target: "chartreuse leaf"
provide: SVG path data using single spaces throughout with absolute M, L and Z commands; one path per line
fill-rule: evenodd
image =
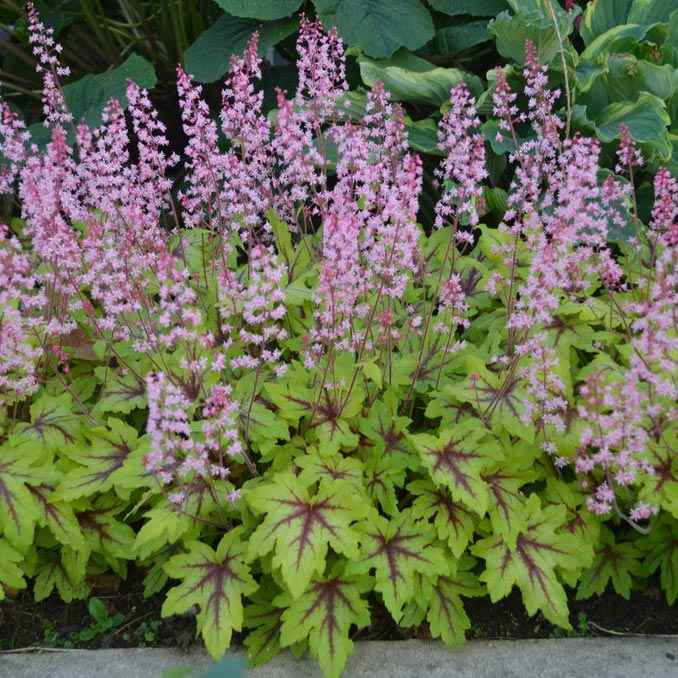
M 345 562 L 336 562 L 326 577 L 314 578 L 307 589 L 299 598 L 295 599 L 286 591 L 273 602 L 286 608 L 282 615 L 282 624 L 280 628 L 280 642 L 284 647 L 308 638 L 312 658 L 317 659 L 325 676 L 340 676 L 348 658 L 353 652 L 353 643 L 349 636 L 349 630 L 352 625 L 362 629 L 370 623 L 369 606 L 360 594 L 370 589 L 370 577 L 345 574 Z
M 282 592 L 270 576 L 265 576 L 256 591 L 249 595 L 249 602 L 244 611 L 244 625 L 249 631 L 244 641 L 247 651 L 247 660 L 249 665 L 258 666 L 263 664 L 279 653 L 280 649 L 280 632 L 283 609 L 274 604 L 277 596 Z
M 678 437 L 672 429 L 665 429 L 662 434 L 667 445 L 650 444 L 648 452 L 649 460 L 656 471 L 652 474 L 643 474 L 641 488 L 639 494 L 639 499 L 651 505 L 657 505 L 662 509 L 670 512 L 674 519 L 678 519 L 678 460 L 671 450 L 675 450 L 678 443 Z
M 46 599 L 56 589 L 64 602 L 85 598 L 90 590 L 85 581 L 86 566 L 89 558 L 89 550 L 77 551 L 69 547 L 63 547 L 60 553 L 55 551 L 42 551 L 40 557 L 33 588 L 34 598 L 36 602 Z
M 309 454 L 298 457 L 293 461 L 301 471 L 298 475 L 299 480 L 307 487 L 323 479 L 329 482 L 339 480 L 345 481 L 353 487 L 355 491 L 362 491 L 362 463 L 357 459 L 343 456 L 338 453 L 331 456 L 321 456 L 317 454 Z
M 528 615 L 534 615 L 539 608 L 551 622 L 563 628 L 571 628 L 568 617 L 567 596 L 558 576 L 559 568 L 571 570 L 588 566 L 593 556 L 591 548 L 568 533 L 561 531 L 566 521 L 566 510 L 564 506 L 554 505 L 541 509 L 539 497 L 533 494 L 526 500 L 527 530 L 518 536 L 515 548 L 511 548 L 501 535 L 494 534 L 477 542 L 471 549 L 472 553 L 485 559 L 486 567 L 479 580 L 486 583 L 493 603 L 507 595 L 515 584 L 519 587 Z
M 18 423 L 11 439 L 12 446 L 28 443 L 35 445 L 44 453 L 63 449 L 77 441 L 82 419 L 82 415 L 73 412 L 73 404 L 72 397 L 67 392 L 59 396 L 44 394 L 35 400 L 30 407 L 31 423 Z
M 221 658 L 229 647 L 233 630 L 241 631 L 243 619 L 242 596 L 255 592 L 257 585 L 249 571 L 245 557 L 246 546 L 242 539 L 242 526 L 229 531 L 221 540 L 216 550 L 199 541 L 186 542 L 187 553 L 176 555 L 167 562 L 165 569 L 170 577 L 182 580 L 181 584 L 169 590 L 161 611 L 163 616 L 183 613 L 196 604 L 200 610 L 196 619 L 198 632 L 202 634 L 208 652 L 217 659 Z
M 448 488 L 436 485 L 431 479 L 427 478 L 414 481 L 407 485 L 407 489 L 415 498 L 410 510 L 412 517 L 416 520 L 421 519 L 428 520 L 432 518 L 439 539 L 445 542 L 455 558 L 460 558 L 473 538 L 478 518 L 462 502 L 454 501 Z
M 198 538 L 199 530 L 196 522 L 192 517 L 179 513 L 167 502 L 163 500 L 159 505 L 144 513 L 145 522 L 137 533 L 133 547 L 135 553 L 142 561 L 161 550 L 165 546 L 175 544 L 181 539 L 185 541 Z
M 23 559 L 23 555 L 9 544 L 6 539 L 0 537 L 0 601 L 5 599 L 5 594 L 4 586 L 20 589 L 26 588 L 26 582 L 25 582 L 22 569 L 18 565 Z
M 38 486 L 31 489 L 33 495 L 37 501 L 40 512 L 40 516 L 37 521 L 39 525 L 48 527 L 61 546 L 69 546 L 77 550 L 86 550 L 84 537 L 74 511 L 69 503 L 55 500 L 53 492 L 47 486 Z
M 151 362 L 146 360 L 132 362 L 132 369 L 122 374 L 107 367 L 97 366 L 94 370 L 96 375 L 103 384 L 99 398 L 92 410 L 92 414 L 98 417 L 110 413 L 116 413 L 127 414 L 137 408 L 143 409 L 147 404 L 145 383 L 142 377 L 136 375 L 145 375 L 151 368 Z
M 373 509 L 368 518 L 360 523 L 361 544 L 359 557 L 350 562 L 346 572 L 363 574 L 374 569 L 375 590 L 381 593 L 384 603 L 397 623 L 403 615 L 403 606 L 415 596 L 414 581 L 415 572 L 434 578 L 440 574 L 448 572 L 448 566 L 441 550 L 432 544 L 435 540 L 435 533 L 432 525 L 425 522 L 415 520 L 411 510 L 406 510 L 391 519 L 381 516 Z
M 603 526 L 596 550 L 594 560 L 590 567 L 581 574 L 580 581 L 576 596 L 578 600 L 588 598 L 594 595 L 601 595 L 605 590 L 608 584 L 612 583 L 615 592 L 627 599 L 630 595 L 634 577 L 643 575 L 643 568 L 639 559 L 642 554 L 639 548 L 631 542 L 616 542 L 614 534 L 608 529 Z
M 306 589 L 314 574 L 324 572 L 328 546 L 350 558 L 358 557 L 357 534 L 351 524 L 363 517 L 367 510 L 367 502 L 345 481 L 322 481 L 313 497 L 298 478 L 289 473 L 277 473 L 270 483 L 262 483 L 242 493 L 252 511 L 265 514 L 264 520 L 249 539 L 249 556 L 263 556 L 273 551 L 272 566 L 279 568 L 284 582 L 294 597 L 298 598 Z
M 33 460 L 23 448 L 12 448 L 5 445 L 0 448 L 0 531 L 10 544 L 21 551 L 25 551 L 32 542 L 36 522 L 41 518 L 41 509 L 37 499 L 29 487 L 50 483 L 55 478 L 55 471 L 49 466 L 42 468 L 31 463 Z
M 348 44 L 355 45 L 370 56 L 378 58 L 389 57 L 402 46 L 414 51 L 433 38 L 433 24 L 431 16 L 426 7 L 418 0 L 314 0 L 314 5 L 319 17 L 325 27 L 336 26 L 343 40 Z
M 453 499 L 461 501 L 480 516 L 484 515 L 488 507 L 488 487 L 486 482 L 482 480 L 481 473 L 502 458 L 501 449 L 495 439 L 488 436 L 481 423 L 475 419 L 465 418 L 454 426 L 442 428 L 438 437 L 428 434 L 411 434 L 410 439 L 420 454 L 422 460 L 434 482 L 449 488 Z
M 665 593 L 669 605 L 673 605 L 678 599 L 678 522 L 665 514 L 662 514 L 657 521 L 653 521 L 650 534 L 637 542 L 642 550 L 646 552 L 645 561 L 645 569 L 649 575 L 660 568 L 660 580 L 661 586 Z
M 138 434 L 136 430 L 119 419 L 110 417 L 106 427 L 86 428 L 84 433 L 91 443 L 72 446 L 65 451 L 68 457 L 78 465 L 69 471 L 59 484 L 52 499 L 57 500 L 71 501 L 80 497 L 103 493 L 113 488 L 117 476 L 123 474 L 123 465 L 137 445 Z

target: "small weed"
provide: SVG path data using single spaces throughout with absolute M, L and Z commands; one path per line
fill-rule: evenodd
M 588 623 L 587 617 L 585 612 L 579 612 L 574 629 L 568 630 L 558 627 L 556 627 L 549 637 L 552 638 L 581 638 L 589 636 L 592 631 Z

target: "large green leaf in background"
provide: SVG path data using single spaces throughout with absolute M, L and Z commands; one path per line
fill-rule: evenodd
M 215 0 L 216 4 L 229 14 L 236 17 L 251 18 L 262 20 L 271 20 L 289 17 L 298 9 L 303 0 Z
M 492 39 L 492 34 L 488 27 L 488 21 L 484 19 L 446 27 L 436 30 L 435 39 L 435 44 L 437 52 L 444 54 L 449 54 L 466 49 L 473 46 Z
M 380 81 L 390 93 L 393 100 L 438 106 L 450 99 L 450 90 L 462 81 L 466 81 L 472 93 L 477 96 L 482 90 L 481 82 L 477 77 L 458 69 L 434 67 L 431 63 L 412 54 L 405 50 L 401 50 L 390 59 L 373 59 L 363 55 L 358 60 L 362 81 L 369 87 Z
M 255 29 L 259 31 L 258 53 L 262 57 L 269 49 L 295 31 L 299 25 L 296 18 L 283 19 L 261 23 L 255 20 L 223 15 L 190 46 L 184 54 L 184 61 L 187 72 L 193 75 L 198 82 L 213 82 L 223 77 L 230 67 L 231 56 L 243 54 Z
M 436 10 L 449 15 L 458 15 L 467 14 L 473 16 L 477 16 L 492 17 L 509 8 L 506 0 L 428 0 L 429 4 Z
M 433 38 L 434 30 L 432 18 L 425 6 L 418 0 L 314 0 L 315 7 L 322 22 L 325 27 L 336 26 L 344 41 L 348 44 L 356 46 L 371 57 L 379 58 L 390 57 L 395 51 L 404 46 L 411 50 L 417 49 Z

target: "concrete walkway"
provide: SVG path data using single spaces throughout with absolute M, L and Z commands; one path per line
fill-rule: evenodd
M 355 653 L 348 661 L 343 678 L 531 678 L 674 678 L 678 677 L 678 635 L 642 638 L 637 637 L 522 641 L 472 641 L 457 649 L 448 649 L 442 643 L 422 641 L 383 642 L 379 641 L 356 643 Z M 189 678 L 236 678 L 244 675 L 239 668 L 243 655 L 237 652 L 220 665 L 215 665 L 204 652 L 183 653 L 179 650 L 146 649 L 126 650 L 113 649 L 100 651 L 66 650 L 31 653 L 0 653 L 0 678 Z M 282 653 L 264 666 L 247 671 L 246 678 L 319 678 L 323 675 L 310 658 L 298 662 L 288 653 Z

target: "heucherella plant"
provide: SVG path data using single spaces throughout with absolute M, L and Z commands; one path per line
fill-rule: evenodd
M 56 591 L 66 600 L 88 596 L 88 577 L 107 570 L 124 577 L 131 562 L 146 568 L 146 594 L 162 592 L 171 578 L 162 613 L 169 615 L 197 608 L 197 629 L 215 658 L 228 651 L 234 631 L 242 632 L 253 664 L 287 648 L 316 657 L 326 675 L 340 675 L 361 630 L 384 610 L 402 627 L 422 627 L 451 646 L 462 643 L 469 628 L 463 598 L 489 594 L 494 602 L 518 586 L 528 612 L 569 629 L 566 585 L 587 597 L 612 584 L 623 596 L 657 569 L 669 602 L 678 600 L 677 320 L 678 184 L 666 169 L 657 172 L 651 220 L 641 224 L 632 179 L 642 159 L 626 129 L 614 173 L 599 169 L 599 141 L 567 134 L 555 110 L 559 97 L 528 41 L 525 62 L 525 111 L 502 71 L 495 72 L 494 111 L 515 169 L 502 222 L 484 225 L 485 148 L 475 103 L 464 83 L 455 87 L 439 123 L 439 199 L 432 224 L 417 223 L 423 166 L 408 146 L 402 109 L 376 84 L 358 112 L 346 82 L 343 44 L 335 33 L 304 17 L 299 37 L 299 86 L 293 97 L 279 90 L 277 112 L 267 118 L 256 85 L 261 73 L 255 35 L 243 56 L 233 58 L 218 116 L 212 116 L 191 76 L 178 67 L 178 94 L 188 144 L 183 157 L 166 156 L 166 133 L 145 90 L 130 82 L 126 101 L 110 101 L 96 130 L 71 118 L 63 97 L 58 47 L 30 4 L 30 28 L 45 83 L 46 148 L 33 145 L 19 117 L 2 102 L 2 190 L 17 198 L 17 215 L 0 230 L 0 396 L 2 403 L 0 474 L 0 593 L 32 583 L 36 600 Z

